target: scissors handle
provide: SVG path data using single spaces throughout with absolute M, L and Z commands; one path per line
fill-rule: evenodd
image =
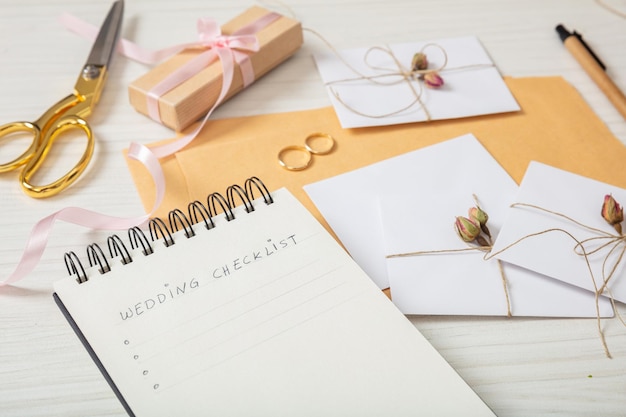
M 0 165 L 0 173 L 7 172 L 16 169 L 25 164 L 30 160 L 38 145 L 41 133 L 40 129 L 37 125 L 30 122 L 13 122 L 0 126 L 0 139 L 9 140 L 13 138 L 16 139 L 21 136 L 17 135 L 17 133 L 23 133 L 32 134 L 32 141 L 28 149 L 16 158 L 10 161 Z
M 85 120 L 78 116 L 74 115 L 66 115 L 57 120 L 55 124 L 45 131 L 40 143 L 36 147 L 34 152 L 24 168 L 20 174 L 20 181 L 23 189 L 26 194 L 32 197 L 41 198 L 49 197 L 57 194 L 73 183 L 77 178 L 86 168 L 92 156 L 94 148 L 94 139 L 91 129 Z M 32 183 L 33 176 L 41 169 L 48 154 L 56 139 L 65 132 L 74 129 L 80 129 L 85 133 L 87 141 L 86 148 L 79 161 L 64 175 L 58 179 L 50 183 L 42 185 L 37 185 Z

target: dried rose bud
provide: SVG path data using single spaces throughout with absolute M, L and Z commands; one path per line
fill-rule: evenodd
M 477 207 L 473 207 L 468 210 L 469 217 L 474 219 L 478 221 L 480 225 L 482 225 L 486 224 L 488 220 L 488 216 L 486 212 L 484 212 L 481 208 Z
M 482 231 L 489 237 L 491 237 L 490 231 L 486 225 L 488 220 L 488 214 L 479 207 L 471 207 L 468 212 L 470 218 L 476 220 L 480 225 Z
M 474 242 L 481 232 L 480 224 L 475 220 L 460 216 L 456 216 L 455 229 L 457 233 L 462 240 L 466 242 Z
M 412 70 L 414 71 L 418 71 L 427 69 L 428 65 L 428 61 L 426 56 L 427 55 L 422 52 L 417 52 L 419 53 L 414 54 L 412 61 Z
M 621 235 L 622 232 L 620 223 L 624 220 L 623 208 L 616 201 L 610 194 L 604 196 L 604 200 L 601 211 L 602 216 L 609 224 L 613 225 L 616 230 Z
M 444 81 L 442 77 L 436 72 L 432 71 L 434 72 L 430 72 L 423 75 L 423 80 L 425 85 L 430 88 L 435 88 L 433 89 L 439 88 L 444 85 Z

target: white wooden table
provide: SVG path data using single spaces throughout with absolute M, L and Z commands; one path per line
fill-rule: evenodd
M 320 32 L 338 48 L 474 34 L 480 38 L 504 76 L 562 76 L 572 83 L 619 139 L 626 144 L 626 123 L 563 47 L 554 29 L 559 22 L 582 33 L 606 63 L 615 82 L 626 91 L 626 19 L 610 12 L 592 0 L 358 0 L 292 0 L 276 7 L 288 6 L 304 26 Z M 615 359 L 605 358 L 593 320 L 456 317 L 411 317 L 411 321 L 499 416 L 626 416 L 626 329 L 615 321 L 604 321 L 608 343 Z M 85 244 L 104 241 L 110 232 L 90 230 L 58 222 L 40 263 L 25 280 L 0 290 L 0 416 L 123 416 L 123 409 L 54 304 L 51 295 L 53 282 L 65 274 L 62 256 L 68 250 L 84 251 Z M 96 155 L 87 173 L 78 183 L 59 197 L 41 201 L 24 196 L 14 174 L 0 175 L 0 278 L 5 279 L 17 264 L 32 226 L 40 219 L 66 206 L 76 206 L 126 218 L 144 213 L 121 152 L 132 141 L 147 143 L 173 136 L 170 131 L 134 111 L 128 102 L 126 86 L 149 68 L 117 56 L 102 100 L 90 120 L 97 136 Z M 56 19 L 65 11 L 99 26 L 111 3 L 103 0 L 0 0 L 0 123 L 35 118 L 52 103 L 69 93 L 91 44 L 64 29 Z M 311 35 L 305 35 L 305 44 L 294 58 L 221 107 L 215 114 L 215 118 L 316 108 L 330 105 L 311 56 L 324 45 Z M 163 0 L 127 0 L 123 36 L 154 49 L 195 39 L 195 19 L 206 16 L 225 22 L 253 4 L 249 1 Z M 75 152 L 68 147 L 58 158 L 59 166 Z M 624 0 L 605 0 L 625 12 Z

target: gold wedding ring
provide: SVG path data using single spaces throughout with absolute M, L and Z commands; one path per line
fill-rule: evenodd
M 334 147 L 335 143 L 334 138 L 330 134 L 322 133 L 314 133 L 305 138 L 305 147 L 313 154 L 317 154 L 322 155 L 330 153 Z
M 301 146 L 288 146 L 281 150 L 278 155 L 278 159 L 281 166 L 288 170 L 297 171 L 306 169 L 310 164 L 312 159 L 312 155 L 309 149 Z
M 330 153 L 334 148 L 335 144 L 335 140 L 330 134 L 322 133 L 314 133 L 306 137 L 303 146 L 294 145 L 283 148 L 278 154 L 278 160 L 281 166 L 288 170 L 295 171 L 303 170 L 309 167 L 312 161 L 312 155 L 324 155 Z

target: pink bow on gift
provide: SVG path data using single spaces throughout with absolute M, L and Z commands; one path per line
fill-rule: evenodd
M 204 18 L 198 20 L 197 24 L 199 43 L 182 45 L 180 50 L 187 48 L 206 48 L 206 51 L 200 54 L 178 69 L 156 85 L 147 93 L 148 99 L 148 114 L 153 120 L 160 121 L 158 100 L 163 95 L 190 78 L 219 58 L 223 69 L 223 80 L 221 92 L 214 106 L 215 107 L 223 101 L 230 88 L 234 74 L 235 62 L 240 66 L 244 88 L 254 81 L 254 70 L 250 61 L 248 52 L 257 52 L 259 48 L 258 40 L 254 34 L 261 28 L 268 24 L 267 20 L 274 21 L 279 15 L 269 14 L 231 35 L 222 35 L 220 27 L 215 20 Z

